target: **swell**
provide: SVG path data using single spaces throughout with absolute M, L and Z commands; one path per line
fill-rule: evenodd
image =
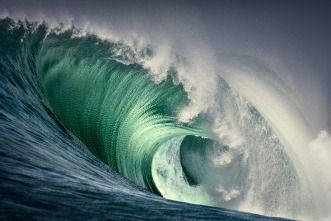
M 64 127 L 61 121 L 53 112 L 44 98 L 36 73 L 35 59 L 43 40 L 47 33 L 46 26 L 23 22 L 16 23 L 9 19 L 0 20 L 0 132 L 0 219 L 9 220 L 24 220 L 28 219 L 39 220 L 80 220 L 84 219 L 95 220 L 124 219 L 128 220 L 145 219 L 201 218 L 208 219 L 231 219 L 235 217 L 243 220 L 254 217 L 263 219 L 263 216 L 243 213 L 230 214 L 225 210 L 186 204 L 167 200 L 151 193 L 129 181 L 123 176 L 117 173 L 92 155 L 79 140 L 75 138 L 71 132 Z
M 108 47 L 115 47 L 115 45 L 106 45 L 92 37 L 77 39 L 68 38 L 68 32 L 60 35 L 48 35 L 43 43 L 36 60 L 36 71 L 48 102 L 56 113 L 70 130 L 89 148 L 91 152 L 105 163 L 134 182 L 157 192 L 157 188 L 153 182 L 151 171 L 151 165 L 154 154 L 160 144 L 171 138 L 189 134 L 203 136 L 202 130 L 196 128 L 177 124 L 175 116 L 178 110 L 186 101 L 186 96 L 181 85 L 175 86 L 170 78 L 157 85 L 152 81 L 145 70 L 137 64 L 126 65 L 108 58 L 112 55 L 103 50 Z
M 170 77 L 156 84 L 148 71 L 135 60 L 131 60 L 130 49 L 125 49 L 121 43 L 100 40 L 95 36 L 75 37 L 76 29 L 65 30 L 57 29 L 49 30 L 45 24 L 23 22 L 15 23 L 9 19 L 1 20 L 1 100 L 2 141 L 5 145 L 0 156 L 4 159 L 0 165 L 4 175 L 1 184 L 8 193 L 4 192 L 3 208 L 18 208 L 12 205 L 14 201 L 20 206 L 32 205 L 38 209 L 63 208 L 70 205 L 70 200 L 59 203 L 59 207 L 54 205 L 68 196 L 81 208 L 74 210 L 79 214 L 86 213 L 92 215 L 92 211 L 85 212 L 92 197 L 102 211 L 119 209 L 112 218 L 125 217 L 135 212 L 131 218 L 148 218 L 148 210 L 157 213 L 161 205 L 160 216 L 167 218 L 177 215 L 172 210 L 179 205 L 176 209 L 180 217 L 220 218 L 223 210 L 168 201 L 146 192 L 120 175 L 106 167 L 85 150 L 84 144 L 94 156 L 133 182 L 150 190 L 171 199 L 221 207 L 249 210 L 242 202 L 262 208 L 259 212 L 274 215 L 279 213 L 294 217 L 308 206 L 303 202 L 307 197 L 302 194 L 300 177 L 275 133 L 258 111 L 235 92 L 220 76 L 214 109 L 188 123 L 180 123 L 177 119 L 178 112 L 190 102 L 185 87 Z M 169 70 L 168 76 L 176 76 L 176 67 Z M 15 194 L 30 199 L 26 201 L 15 198 Z M 153 52 L 147 49 L 143 56 L 150 56 Z M 123 55 L 119 57 L 116 51 L 122 51 Z M 14 175 L 8 175 L 13 167 Z M 106 199 L 107 193 L 114 199 Z M 45 199 L 39 196 L 45 193 Z M 239 212 L 236 216 L 243 218 Z M 29 189 L 34 193 L 29 195 Z M 109 207 L 102 204 L 109 203 Z

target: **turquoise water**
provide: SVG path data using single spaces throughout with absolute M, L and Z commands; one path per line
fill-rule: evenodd
M 139 58 L 132 59 L 134 48 L 121 42 L 101 40 L 98 36 L 91 34 L 80 37 L 75 36 L 77 29 L 50 29 L 44 24 L 24 22 L 18 23 L 6 19 L 1 21 L 1 100 L 1 116 L 4 145 L 1 157 L 5 159 L 1 169 L 7 174 L 11 167 L 21 171 L 24 176 L 47 182 L 51 186 L 37 187 L 31 185 L 34 195 L 27 199 L 38 198 L 40 194 L 45 194 L 46 199 L 52 197 L 53 192 L 59 191 L 59 196 L 66 197 L 74 191 L 73 202 L 89 205 L 90 198 L 103 200 L 114 197 L 109 203 L 113 210 L 118 210 L 118 219 L 128 216 L 128 203 L 137 217 L 145 218 L 149 211 L 158 211 L 159 204 L 164 218 L 173 218 L 172 210 L 177 210 L 181 218 L 201 215 L 201 218 L 220 218 L 223 209 L 203 207 L 170 201 L 163 198 L 190 203 L 292 218 L 315 213 L 307 182 L 303 179 L 300 162 L 292 155 L 291 143 L 285 142 L 272 122 L 249 101 L 230 85 L 219 74 L 215 78 L 214 102 L 206 110 L 184 122 L 178 116 L 191 105 L 199 85 L 191 85 L 177 77 L 181 68 L 174 63 L 167 73 L 167 77 L 160 81 L 155 81 L 155 73 L 144 65 L 141 58 L 145 61 L 153 57 L 156 52 L 151 48 L 146 48 Z M 5 188 L 19 195 L 20 178 Z M 4 193 L 7 197 L 2 202 L 7 208 L 14 199 Z M 233 217 L 247 219 L 239 212 L 234 212 Z M 51 208 L 56 201 L 52 201 L 44 208 Z M 67 181 L 63 177 L 69 178 L 67 190 L 63 186 Z M 16 167 L 16 160 L 25 164 Z M 8 153 L 23 158 L 8 157 Z M 55 181 L 60 187 L 51 187 Z M 7 158 L 15 161 L 8 164 Z M 43 171 L 38 179 L 38 170 Z M 22 187 L 30 186 L 28 181 Z M 54 192 L 54 199 L 60 200 Z M 76 196 L 82 196 L 81 202 Z M 32 173 L 28 168 L 35 168 Z M 180 65 L 190 65 L 184 62 Z
M 152 81 L 146 70 L 137 64 L 127 65 L 108 58 L 112 55 L 106 52 L 108 45 L 94 39 L 70 39 L 65 36 L 49 36 L 43 44 L 36 60 L 37 68 L 37 75 L 40 81 L 47 100 L 55 112 L 65 124 L 90 150 L 96 156 L 105 163 L 137 184 L 157 192 L 157 188 L 154 183 L 151 174 L 151 162 L 156 151 L 161 144 L 174 137 L 185 135 L 208 136 L 200 128 L 188 125 L 178 124 L 176 120 L 176 112 L 188 101 L 181 85 L 175 86 L 170 78 L 157 85 Z

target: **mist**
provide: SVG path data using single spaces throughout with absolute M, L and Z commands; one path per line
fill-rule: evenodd
M 311 125 L 317 132 L 324 129 L 331 131 L 331 91 L 329 84 L 331 77 L 331 66 L 330 62 L 331 52 L 331 32 L 328 27 L 331 19 L 329 4 L 323 2 L 281 1 L 180 1 L 120 1 L 31 1 L 1 1 L 0 16 L 35 21 L 45 21 L 52 26 L 62 22 L 71 22 L 77 27 L 96 33 L 100 36 L 131 40 L 135 38 L 143 44 L 170 45 L 169 49 L 188 57 L 196 51 L 200 53 L 203 49 L 206 53 L 200 56 L 201 60 L 211 62 L 218 73 L 223 71 L 219 64 L 219 54 L 233 54 L 248 55 L 264 60 L 291 86 L 307 116 Z
M 166 79 L 169 69 L 175 65 L 178 71 L 176 80 L 182 83 L 191 103 L 178 114 L 179 121 L 187 122 L 201 113 L 217 111 L 215 101 L 223 95 L 215 82 L 218 76 L 222 77 L 240 94 L 256 107 L 274 128 L 280 140 L 289 143 L 295 156 L 289 155 L 299 165 L 304 165 L 302 170 L 307 171 L 307 187 L 321 177 L 329 177 L 331 150 L 330 138 L 331 124 L 331 62 L 331 32 L 329 27 L 331 20 L 331 4 L 320 2 L 305 3 L 300 1 L 183 1 L 54 1 L 0 1 L 0 18 L 8 17 L 23 20 L 45 22 L 52 28 L 62 23 L 67 28 L 75 27 L 82 30 L 81 34 L 92 33 L 102 39 L 123 42 L 138 51 L 147 47 L 152 47 L 156 55 L 150 60 L 137 57 L 140 64 L 153 73 L 154 80 L 158 83 Z M 329 218 L 328 205 L 331 201 L 330 192 L 331 180 L 328 178 L 319 183 L 320 191 L 317 185 L 312 188 L 323 218 Z M 245 67 L 245 61 L 253 61 L 251 67 Z M 259 70 L 253 67 L 254 62 L 261 64 Z M 178 55 L 186 62 L 179 60 Z

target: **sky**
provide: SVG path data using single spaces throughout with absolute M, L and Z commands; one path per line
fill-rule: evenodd
M 73 19 L 75 24 L 82 27 L 86 24 L 99 26 L 105 29 L 113 29 L 117 33 L 143 35 L 148 36 L 152 43 L 157 42 L 161 39 L 172 42 L 173 48 L 180 50 L 184 44 L 188 44 L 192 47 L 208 47 L 217 57 L 217 54 L 235 53 L 253 56 L 266 60 L 272 67 L 279 68 L 279 74 L 293 86 L 306 113 L 315 122 L 313 126 L 318 130 L 326 129 L 331 131 L 331 65 L 331 5 L 324 1 L 263 1 L 248 1 L 230 0 L 210 1 L 206 0 L 178 1 L 98 1 L 43 1 L 39 0 L 25 1 L 0 0 L 0 17 L 26 17 L 31 20 L 37 20 L 41 18 L 52 18 L 57 21 L 64 19 Z

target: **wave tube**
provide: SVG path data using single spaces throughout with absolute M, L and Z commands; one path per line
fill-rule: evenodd
M 259 100 L 249 94 L 250 90 L 242 86 L 242 81 L 247 75 L 240 78 L 218 75 L 213 78 L 213 94 L 208 102 L 191 103 L 202 90 L 188 78 L 191 62 L 179 55 L 175 55 L 177 63 L 171 64 L 164 78 L 156 82 L 153 70 L 145 67 L 151 64 L 158 52 L 151 46 L 140 51 L 121 42 L 101 40 L 98 36 L 92 34 L 80 35 L 80 30 L 73 27 L 68 29 L 61 27 L 50 29 L 47 25 L 27 22 L 16 23 L 8 19 L 2 21 L 1 72 L 5 80 L 1 87 L 2 104 L 1 114 L 5 136 L 2 140 L 8 144 L 8 152 L 23 157 L 24 166 L 18 168 L 28 168 L 30 164 L 47 174 L 44 179 L 38 178 L 38 172 L 30 175 L 39 181 L 53 176 L 68 177 L 71 183 L 68 188 L 79 195 L 95 197 L 90 190 L 86 192 L 85 187 L 102 189 L 102 194 L 114 196 L 117 200 L 109 204 L 119 208 L 114 219 L 128 216 L 127 206 L 121 207 L 121 203 L 133 203 L 129 208 L 141 208 L 159 201 L 171 205 L 161 212 L 163 217 L 170 218 L 167 214 L 178 205 L 151 194 L 147 190 L 172 200 L 291 218 L 316 217 L 317 209 L 315 204 L 314 190 L 305 176 L 307 170 L 298 153 L 297 144 L 280 130 L 281 126 L 265 108 L 269 104 L 264 100 Z M 10 131 L 16 131 L 17 137 L 34 150 L 25 155 L 21 153 L 24 149 Z M 180 204 L 180 211 L 190 211 L 201 207 L 193 205 L 187 210 L 188 204 Z M 214 208 L 204 207 L 206 211 L 195 217 L 206 218 Z M 84 151 L 84 144 L 102 163 Z M 245 66 L 257 70 L 249 58 L 241 58 L 250 63 Z M 136 211 L 132 218 L 147 217 Z M 198 115 L 190 113 L 190 108 L 202 111 Z M 36 193 L 45 193 L 49 187 L 45 184 L 45 192 L 41 187 Z M 1 156 L 5 159 L 17 159 L 8 157 L 4 151 Z M 211 218 L 221 218 L 217 211 Z M 9 171 L 9 163 L 1 166 Z M 183 122 L 181 116 L 191 116 Z M 105 169 L 104 163 L 114 170 Z M 179 212 L 181 217 L 186 217 L 184 212 Z M 258 64 L 259 69 L 264 68 L 263 64 Z M 140 187 L 128 182 L 125 177 Z M 5 199 L 13 200 L 8 194 Z M 241 219 L 241 212 L 235 212 Z M 57 171 L 57 166 L 65 171 Z M 75 189 L 75 183 L 80 189 Z

